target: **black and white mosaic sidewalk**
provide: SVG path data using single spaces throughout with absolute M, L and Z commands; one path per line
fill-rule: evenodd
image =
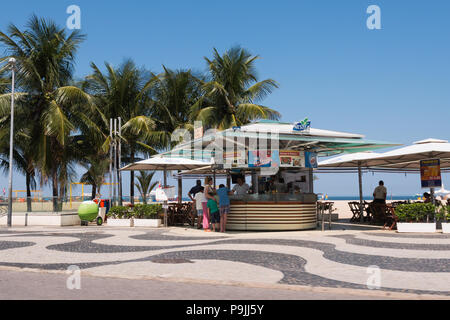
M 405 235 L 387 231 L 341 231 L 325 232 L 237 233 L 222 234 L 182 228 L 160 229 L 117 229 L 105 227 L 74 228 L 44 228 L 0 229 L 0 267 L 10 267 L 65 271 L 70 265 L 78 265 L 85 274 L 127 278 L 148 278 L 211 281 L 248 285 L 257 284 L 278 284 L 336 288 L 366 289 L 372 270 L 379 268 L 380 291 L 403 292 L 421 294 L 434 294 L 450 296 L 450 236 L 441 234 L 429 235 Z

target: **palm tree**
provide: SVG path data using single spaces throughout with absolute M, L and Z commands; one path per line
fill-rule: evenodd
M 109 63 L 105 63 L 107 73 L 103 73 L 94 63 L 90 63 L 93 73 L 87 77 L 83 85 L 83 89 L 94 97 L 100 114 L 102 115 L 98 119 L 97 125 L 102 128 L 105 137 L 109 137 L 104 140 L 103 151 L 108 152 L 110 143 L 109 132 L 109 119 L 114 118 L 121 117 L 123 123 L 121 136 L 124 156 L 122 158 L 124 162 L 132 163 L 136 161 L 136 157 L 138 153 L 143 153 L 152 154 L 156 153 L 154 145 L 158 144 L 163 133 L 155 133 L 155 122 L 151 116 L 151 101 L 149 91 L 145 85 L 150 75 L 145 69 L 138 69 L 132 60 L 126 60 L 122 65 L 117 68 L 112 67 Z M 134 203 L 134 171 L 130 171 L 130 192 L 131 202 Z M 121 188 L 119 184 L 119 193 Z
M 90 165 L 87 171 L 81 176 L 80 182 L 90 184 L 92 187 L 92 200 L 96 198 L 97 193 L 100 193 L 101 188 L 105 181 L 105 175 L 108 171 L 109 165 L 109 161 L 106 157 L 100 160 L 97 156 L 93 158 L 89 157 L 86 160 Z
M 222 57 L 215 48 L 212 60 L 205 58 L 208 65 L 209 77 L 209 81 L 203 83 L 203 88 L 205 93 L 203 98 L 193 105 L 192 112 L 196 119 L 203 121 L 206 124 L 221 129 L 225 129 L 234 126 L 240 126 L 248 123 L 253 120 L 262 119 L 277 119 L 281 116 L 278 112 L 268 107 L 257 104 L 255 103 L 261 100 L 273 91 L 278 85 L 274 80 L 268 79 L 258 82 L 254 63 L 260 56 L 253 56 L 246 50 L 239 47 L 234 47 L 225 52 Z
M 151 114 L 156 123 L 157 131 L 165 133 L 160 140 L 159 149 L 170 148 L 177 141 L 171 141 L 171 134 L 178 129 L 186 129 L 193 132 L 193 119 L 190 113 L 191 107 L 201 98 L 202 92 L 202 79 L 191 72 L 191 70 L 178 70 L 174 71 L 163 66 L 164 72 L 158 75 L 152 74 L 150 81 L 146 84 L 146 88 L 150 90 L 153 101 L 151 110 Z
M 76 129 L 75 119 L 82 119 L 88 108 L 92 108 L 91 98 L 78 87 L 71 85 L 75 55 L 79 46 L 86 37 L 76 30 L 67 35 L 65 28 L 58 27 L 54 22 L 39 18 L 33 15 L 28 22 L 25 31 L 21 31 L 13 24 L 8 26 L 8 35 L 0 31 L 0 41 L 6 48 L 7 56 L 0 59 L 0 64 L 13 56 L 17 62 L 17 89 L 22 92 L 16 96 L 17 113 L 24 116 L 26 122 L 17 121 L 18 125 L 26 123 L 30 126 L 30 132 L 33 160 L 41 175 L 41 184 L 51 180 L 54 203 L 54 210 L 57 210 L 57 200 L 61 195 L 60 180 L 67 179 L 70 175 L 66 172 L 67 166 L 62 165 L 64 161 L 68 163 L 66 158 L 70 153 L 64 154 L 64 150 Z M 2 94 L 0 98 L 0 117 L 9 117 L 9 103 L 11 98 L 10 94 Z
M 32 159 L 31 149 L 29 144 L 30 138 L 21 132 L 16 132 L 14 144 L 13 155 L 14 169 L 26 176 L 26 183 L 27 212 L 32 212 L 31 197 L 31 193 L 32 189 L 36 189 L 36 173 Z M 9 139 L 7 142 L 0 144 L 0 165 L 6 173 L 9 169 Z M 10 129 L 5 126 L 0 125 L 0 132 L 4 131 L 4 129 Z M 4 135 L 1 132 L 0 135 Z
M 151 192 L 156 186 L 159 183 L 157 182 L 152 183 L 152 180 L 155 173 L 153 170 L 153 172 L 143 171 L 139 171 L 140 176 L 137 176 L 138 183 L 135 184 L 143 199 L 144 204 L 147 204 L 147 194 Z
M 6 70 L 2 70 L 4 71 L 0 71 L 0 94 L 3 94 L 7 92 L 7 88 L 10 84 L 11 81 L 5 76 L 6 72 Z

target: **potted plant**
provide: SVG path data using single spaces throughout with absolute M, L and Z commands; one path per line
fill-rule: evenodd
M 450 206 L 442 206 L 440 209 L 437 217 L 438 219 L 441 223 L 442 232 L 445 233 L 450 233 L 450 224 L 448 221 L 450 218 Z
M 134 227 L 159 227 L 161 224 L 161 219 L 159 219 L 159 215 L 163 210 L 161 204 L 139 204 L 134 207 L 133 213 Z
M 397 229 L 398 232 L 414 232 L 423 233 L 436 232 L 436 223 L 428 221 L 433 221 L 436 213 L 436 207 L 431 203 L 413 203 L 411 204 L 407 204 L 399 205 L 395 210 L 395 214 L 398 216 Z
M 132 213 L 128 207 L 120 206 L 113 206 L 109 211 L 107 215 L 108 219 L 107 220 L 107 225 L 110 226 L 125 227 L 129 227 L 133 226 L 133 224 Z

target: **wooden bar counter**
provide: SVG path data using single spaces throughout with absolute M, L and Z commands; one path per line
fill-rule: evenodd
M 230 196 L 231 204 L 227 222 L 227 230 L 252 231 L 285 231 L 315 229 L 317 226 L 317 218 L 316 214 L 317 198 L 316 194 L 249 194 L 242 196 Z

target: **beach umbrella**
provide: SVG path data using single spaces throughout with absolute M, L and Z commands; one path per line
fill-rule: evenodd
M 409 171 L 420 171 L 420 160 L 436 159 L 440 159 L 440 165 L 442 170 L 446 171 L 450 169 L 450 143 L 446 140 L 431 139 L 428 139 L 415 142 L 412 145 L 396 149 L 379 155 L 371 159 L 367 159 L 364 166 L 371 167 L 383 167 L 381 168 Z

